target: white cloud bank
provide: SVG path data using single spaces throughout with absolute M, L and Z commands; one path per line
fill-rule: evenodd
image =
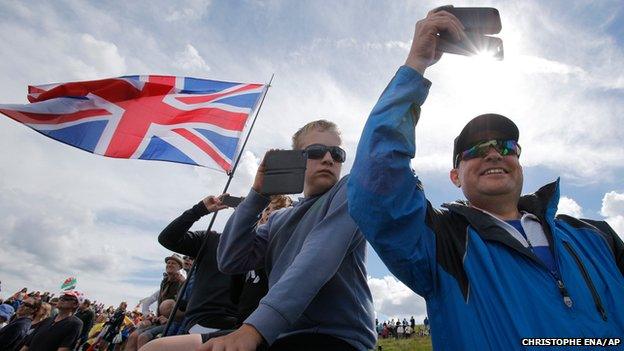
M 380 321 L 395 318 L 406 318 L 409 320 L 412 315 L 418 321 L 422 321 L 426 313 L 426 309 L 425 300 L 416 294 L 393 276 L 385 276 L 382 278 L 368 278 L 368 284 L 371 290 L 373 296 L 374 306 L 377 316 Z
M 602 200 L 601 214 L 606 217 L 606 220 L 609 224 L 624 241 L 624 193 L 620 193 L 612 191 L 605 194 Z
M 190 44 L 187 44 L 184 51 L 178 52 L 175 56 L 175 65 L 179 68 L 183 70 L 190 71 L 209 71 L 210 68 L 205 61 L 200 55 L 196 48 Z
M 570 197 L 561 196 L 559 201 L 557 214 L 564 214 L 579 218 L 579 217 L 583 217 L 582 207 L 573 199 L 569 198 Z

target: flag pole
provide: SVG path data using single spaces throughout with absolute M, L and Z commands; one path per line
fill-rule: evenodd
M 227 192 L 228 189 L 241 158 L 245 147 L 248 141 L 264 101 L 274 77 L 274 72 L 265 88 L 261 99 L 257 109 L 255 109 L 254 117 L 251 124 L 248 132 L 239 152 L 231 171 L 227 172 L 228 176 L 228 179 L 223 189 L 222 194 Z M 177 310 L 178 310 L 181 298 L 185 294 L 189 280 L 196 269 L 196 263 L 203 253 L 206 246 L 206 240 L 204 240 L 195 260 L 183 285 L 178 292 L 175 305 L 169 317 L 162 335 L 166 336 L 170 328 Z M 206 234 L 210 233 L 219 211 L 214 212 L 206 232 Z

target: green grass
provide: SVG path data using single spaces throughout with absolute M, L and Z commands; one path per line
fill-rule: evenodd
M 397 340 L 393 338 L 383 339 L 379 339 L 375 351 L 377 351 L 379 346 L 381 346 L 383 351 L 432 351 L 432 346 L 430 337 L 422 337 L 414 336 L 409 339 L 403 339 Z

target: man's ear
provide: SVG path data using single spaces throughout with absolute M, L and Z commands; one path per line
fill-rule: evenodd
M 451 181 L 456 187 L 461 188 L 461 184 L 459 178 L 458 170 L 459 169 L 455 168 L 449 171 L 449 177 Z

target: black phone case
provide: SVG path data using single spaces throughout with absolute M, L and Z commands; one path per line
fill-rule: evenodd
M 500 14 L 496 8 L 486 7 L 451 7 L 442 9 L 456 16 L 464 26 L 466 32 L 485 34 L 498 34 L 502 28 Z
M 229 207 L 235 208 L 236 207 L 244 200 L 244 197 L 226 196 L 224 196 L 221 201 L 223 204 Z
M 306 167 L 306 158 L 302 150 L 279 150 L 268 152 L 265 157 L 265 174 L 261 193 L 266 195 L 289 194 L 297 194 L 303 192 Z

